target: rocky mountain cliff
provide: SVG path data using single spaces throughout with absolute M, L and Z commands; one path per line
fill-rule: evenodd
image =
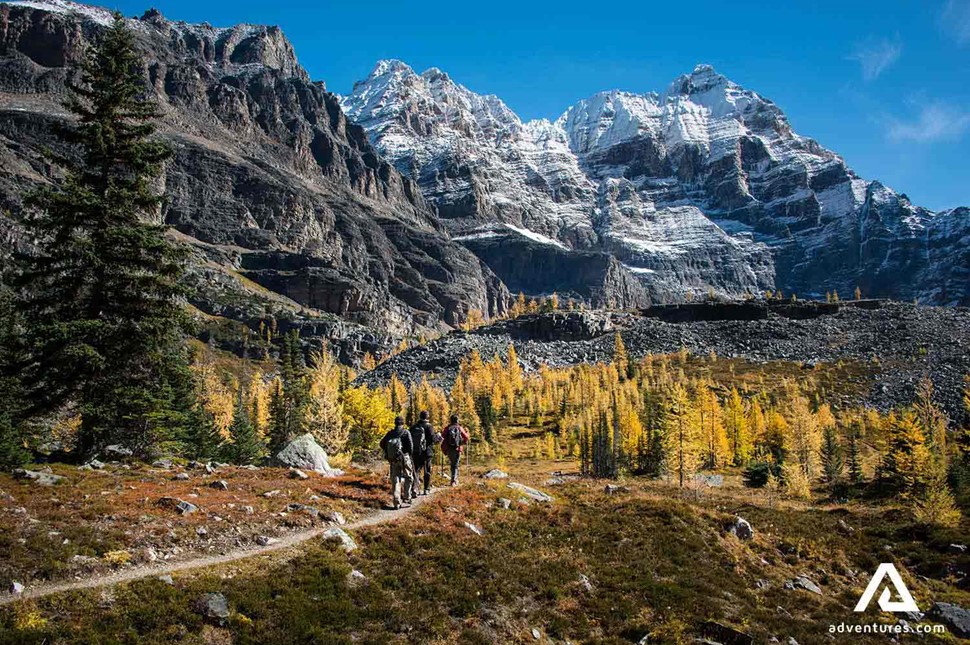
M 704 64 L 675 80 L 664 93 L 604 92 L 576 103 L 554 121 L 522 122 L 498 97 L 477 95 L 434 68 L 419 75 L 401 61 L 383 61 L 341 101 L 351 119 L 363 125 L 375 146 L 405 175 L 414 179 L 447 228 L 513 287 L 521 279 L 520 266 L 494 247 L 555 257 L 556 270 L 532 272 L 527 287 L 534 292 L 574 289 L 563 277 L 581 275 L 588 291 L 603 292 L 604 276 L 583 269 L 592 253 L 616 260 L 607 273 L 624 276 L 625 300 L 678 301 L 709 289 L 730 297 L 776 289 L 814 297 L 834 289 L 846 295 L 859 286 L 866 294 L 950 304 L 970 304 L 969 258 L 970 210 L 962 208 L 936 214 L 911 204 L 905 196 L 855 175 L 838 155 L 795 133 L 783 112 L 773 102 L 732 82 Z
M 297 60 L 292 46 L 278 28 L 252 25 L 223 28 L 169 21 L 155 10 L 129 22 L 146 57 L 145 80 L 164 112 L 159 132 L 174 147 L 175 157 L 167 166 L 163 186 L 167 199 L 161 216 L 194 251 L 190 276 L 198 287 L 191 302 L 204 312 L 238 319 L 254 326 L 269 314 L 291 319 L 290 323 L 374 350 L 392 336 L 459 324 L 472 308 L 491 315 L 503 311 L 509 296 L 503 284 L 474 254 L 448 238 L 415 186 L 375 151 L 361 128 L 347 121 L 337 99 L 321 83 L 311 81 Z M 66 156 L 73 153 L 58 136 L 58 127 L 69 117 L 61 106 L 67 82 L 78 79 L 77 65 L 93 38 L 112 20 L 108 11 L 62 0 L 0 2 L 0 211 L 6 213 L 0 226 L 8 250 L 16 244 L 29 244 L 15 226 L 25 192 L 40 184 L 57 181 L 62 172 L 43 155 L 46 147 Z

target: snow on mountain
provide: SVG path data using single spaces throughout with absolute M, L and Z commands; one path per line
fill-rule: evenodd
M 585 211 L 574 198 L 575 193 L 593 194 L 594 187 L 581 172 L 561 133 L 549 123 L 525 125 L 498 97 L 479 95 L 452 81 L 448 75 L 433 67 L 419 75 L 401 61 L 380 61 L 367 80 L 356 85 L 352 94 L 342 99 L 346 113 L 364 127 L 382 151 L 398 169 L 419 181 L 427 198 L 436 204 L 442 217 L 457 231 L 488 221 L 501 221 L 556 238 L 567 228 L 579 229 L 574 235 L 581 238 L 591 236 Z M 478 217 L 467 217 L 473 211 Z
M 868 294 L 910 298 L 928 293 L 919 282 L 932 279 L 934 254 L 925 252 L 930 229 L 941 244 L 969 228 L 965 208 L 939 215 L 914 206 L 887 187 L 858 178 L 835 153 L 794 132 L 782 110 L 771 101 L 725 78 L 706 64 L 676 79 L 664 93 L 602 92 L 570 106 L 558 119 L 523 123 L 499 98 L 475 94 L 435 68 L 419 74 L 400 61 L 381 61 L 342 103 L 349 117 L 364 126 L 373 142 L 399 170 L 415 179 L 448 228 L 458 235 L 496 221 L 554 240 L 575 251 L 608 253 L 621 261 L 620 269 L 641 282 L 654 300 L 680 300 L 689 292 L 709 289 L 733 296 L 779 288 L 810 295 L 836 289 L 849 293 L 858 285 Z M 931 296 L 939 301 L 961 302 L 970 297 L 967 286 Z M 945 262 L 948 276 L 960 268 Z
M 101 7 L 92 6 L 66 0 L 4 0 L 4 4 L 27 7 L 47 11 L 52 13 L 65 14 L 79 17 L 85 20 L 89 20 L 101 25 L 109 25 L 113 20 L 113 16 L 110 11 Z

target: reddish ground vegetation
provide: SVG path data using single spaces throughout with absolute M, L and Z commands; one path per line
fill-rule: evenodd
M 67 479 L 56 486 L 42 486 L 0 473 L 0 551 L 6 555 L 0 562 L 0 579 L 24 582 L 62 579 L 119 566 L 158 559 L 179 560 L 199 554 L 217 553 L 252 544 L 257 536 L 278 536 L 291 531 L 308 528 L 321 522 L 310 509 L 324 514 L 337 510 L 350 521 L 385 503 L 386 487 L 381 476 L 364 471 L 329 479 L 310 472 L 307 480 L 291 478 L 287 469 L 222 467 L 209 474 L 203 469 L 108 466 L 102 471 L 83 471 L 70 466 L 54 465 L 51 470 Z M 199 509 L 185 515 L 175 510 L 173 500 L 185 500 Z M 175 479 L 180 472 L 190 475 L 187 480 Z M 220 481 L 226 482 L 226 490 L 212 485 Z

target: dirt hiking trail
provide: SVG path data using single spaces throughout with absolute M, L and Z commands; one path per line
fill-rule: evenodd
M 21 594 L 0 593 L 0 606 L 24 599 L 34 599 L 64 592 L 104 587 L 146 578 L 229 563 L 290 548 L 320 536 L 329 529 L 338 525 L 329 525 L 287 535 L 270 545 L 241 548 L 223 554 L 207 556 L 176 562 L 166 562 L 143 565 L 110 574 L 97 574 L 80 580 L 44 584 L 26 588 Z M 441 490 L 436 488 L 431 491 L 430 495 L 417 497 L 412 505 L 399 510 L 381 509 L 354 522 L 338 527 L 349 531 L 394 522 L 413 513 L 431 497 Z

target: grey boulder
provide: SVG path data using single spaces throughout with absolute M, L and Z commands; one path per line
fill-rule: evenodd
M 15 469 L 12 473 L 15 479 L 19 479 L 31 481 L 37 484 L 47 486 L 52 486 L 62 482 L 66 479 L 62 476 L 50 473 L 20 469 Z
M 743 540 L 749 540 L 753 538 L 754 534 L 753 528 L 749 522 L 737 515 L 734 519 L 729 531 L 740 539 Z
M 349 553 L 359 548 L 351 536 L 342 529 L 338 527 L 333 527 L 326 530 L 323 534 L 323 538 L 326 540 L 332 540 L 339 541 L 342 549 L 346 552 Z
M 342 471 L 330 467 L 326 452 L 315 440 L 311 434 L 307 433 L 294 439 L 288 444 L 275 456 L 275 460 L 281 465 L 300 470 L 311 470 L 326 476 L 336 476 L 341 475 Z
M 197 601 L 197 610 L 203 617 L 206 621 L 221 626 L 225 624 L 229 617 L 230 613 L 227 599 L 222 593 L 206 593 Z
M 509 482 L 508 487 L 517 491 L 529 499 L 539 502 L 552 502 L 554 498 L 546 493 L 543 492 L 516 482 Z
M 822 595 L 822 590 L 818 585 L 806 577 L 804 576 L 799 576 L 792 580 L 786 581 L 785 588 L 790 590 L 801 589 L 814 593 L 818 595 Z
M 947 626 L 950 632 L 955 636 L 962 639 L 966 639 L 970 638 L 970 611 L 956 604 L 941 602 L 935 602 L 929 611 L 928 616 L 939 621 Z
M 105 447 L 103 451 L 106 456 L 116 459 L 119 459 L 132 456 L 133 454 L 132 450 L 119 444 L 113 444 Z

